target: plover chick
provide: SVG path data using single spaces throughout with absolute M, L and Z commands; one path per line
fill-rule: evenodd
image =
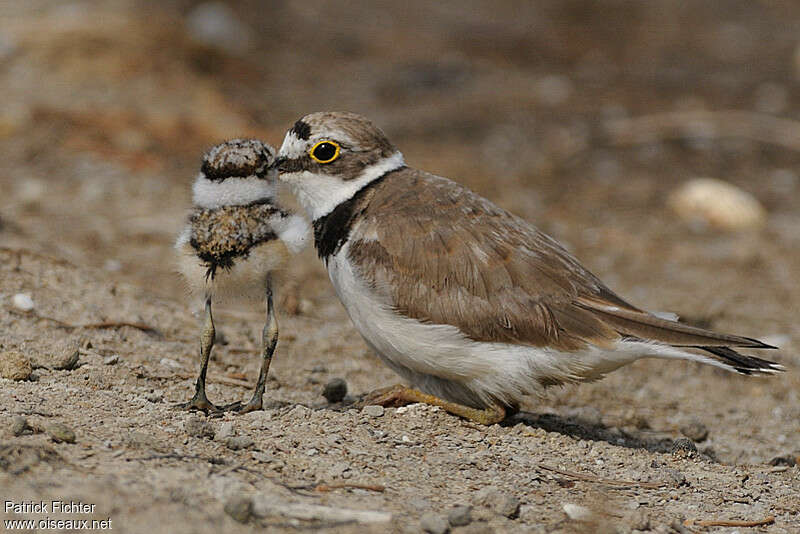
M 595 380 L 622 366 L 643 357 L 696 360 L 746 375 L 782 371 L 781 365 L 737 352 L 734 348 L 774 348 L 755 339 L 713 332 L 656 316 L 638 308 L 615 294 L 554 240 L 525 221 L 454 182 L 407 166 L 402 155 L 379 129 L 363 117 L 349 113 L 325 112 L 305 116 L 288 131 L 278 155 L 277 168 L 313 221 L 315 245 L 339 297 L 357 329 L 377 355 L 415 388 L 395 387 L 373 395 L 368 401 L 388 405 L 423 401 L 484 424 L 498 422 L 528 394 L 539 394 L 549 385 Z
M 201 336 L 200 351 L 201 365 L 194 396 L 183 408 L 213 412 L 225 409 L 247 412 L 261 409 L 268 370 L 278 339 L 278 325 L 274 308 L 272 274 L 285 265 L 290 255 L 301 250 L 308 238 L 310 229 L 305 219 L 281 208 L 276 201 L 276 171 L 270 167 L 275 157 L 274 149 L 258 140 L 234 139 L 213 147 L 203 157 L 201 170 L 193 185 L 193 205 L 186 227 L 177 239 L 178 265 L 193 294 L 203 297 L 205 304 L 205 325 Z M 211 302 L 229 297 L 266 298 L 266 321 L 262 334 L 262 366 L 252 398 L 243 407 L 240 402 L 219 409 L 206 398 L 205 387 L 207 367 L 215 336 Z

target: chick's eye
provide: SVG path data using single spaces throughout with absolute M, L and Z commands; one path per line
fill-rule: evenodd
M 336 143 L 332 141 L 321 141 L 313 146 L 309 152 L 311 158 L 320 163 L 329 163 L 338 158 L 340 151 L 340 146 Z

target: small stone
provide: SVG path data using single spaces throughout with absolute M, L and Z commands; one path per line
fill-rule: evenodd
M 184 428 L 187 434 L 194 437 L 199 437 L 213 439 L 215 435 L 214 427 L 204 418 L 197 416 L 191 416 L 184 424 Z
M 445 534 L 449 529 L 448 521 L 439 515 L 431 512 L 426 512 L 420 519 L 420 528 L 425 532 L 432 534 Z
M 676 486 L 681 486 L 688 485 L 685 475 L 677 469 L 669 468 L 664 469 Z
M 105 365 L 116 365 L 119 361 L 119 355 L 115 354 L 114 354 L 104 358 L 103 363 Z
M 219 429 L 216 434 L 216 439 L 223 441 L 230 437 L 234 436 L 234 428 L 232 422 L 228 421 L 229 422 L 224 422 L 220 425 Z
M 20 381 L 28 379 L 31 375 L 32 371 L 32 366 L 28 358 L 16 351 L 3 351 L 0 355 L 0 377 L 7 379 Z
M 72 429 L 61 423 L 55 422 L 49 424 L 45 427 L 45 431 L 49 435 L 51 439 L 57 443 L 63 442 L 68 443 L 75 443 L 76 439 L 76 435 Z
M 455 527 L 468 525 L 472 520 L 471 513 L 472 511 L 472 507 L 468 505 L 458 505 L 452 509 L 448 515 L 448 521 L 451 526 Z
M 71 370 L 75 368 L 78 362 L 79 358 L 80 341 L 74 340 L 63 340 L 57 343 L 47 358 L 48 362 L 48 367 L 58 370 Z
M 25 293 L 16 293 L 12 298 L 12 305 L 17 309 L 21 311 L 27 312 L 33 310 L 35 306 L 34 302 L 29 294 Z
M 348 387 L 346 381 L 341 378 L 334 378 L 327 383 L 324 388 L 322 394 L 329 403 L 336 403 L 341 401 L 347 395 Z
M 697 453 L 697 449 L 692 440 L 685 437 L 679 438 L 674 441 L 670 451 L 673 455 L 680 456 L 690 456 Z
M 701 442 L 707 439 L 709 432 L 706 426 L 698 420 L 694 419 L 680 428 L 680 432 L 685 436 L 695 442 Z
M 710 178 L 696 178 L 684 184 L 668 197 L 668 204 L 673 211 L 688 224 L 699 229 L 709 227 L 725 231 L 740 231 L 762 227 L 766 220 L 766 211 L 754 196 L 735 186 L 721 180 Z
M 647 531 L 651 529 L 650 518 L 647 512 L 643 509 L 637 509 L 628 514 L 625 519 L 627 520 L 625 522 L 632 530 Z
M 379 417 L 383 416 L 385 412 L 385 407 L 378 405 L 370 405 L 363 407 L 362 412 L 372 417 Z
M 792 467 L 797 464 L 797 463 L 800 458 L 800 456 L 796 457 L 790 454 L 788 455 L 780 456 L 773 458 L 769 461 L 769 465 L 774 466 L 787 466 Z
M 254 441 L 251 437 L 247 436 L 233 436 L 235 437 L 230 437 L 226 440 L 225 444 L 229 449 L 234 450 L 240 450 L 247 449 L 254 446 Z
M 563 510 L 570 519 L 577 521 L 593 521 L 594 515 L 592 511 L 586 507 L 570 503 L 563 504 Z
M 242 495 L 235 495 L 227 500 L 224 506 L 224 511 L 233 519 L 241 523 L 246 523 L 252 515 L 253 509 L 253 503 L 250 497 Z
M 519 512 L 520 502 L 518 498 L 501 491 L 497 487 L 489 486 L 480 490 L 475 497 L 475 503 L 490 509 L 500 515 L 511 518 L 517 516 Z
M 11 431 L 14 436 L 19 436 L 31 429 L 29 425 L 26 418 L 21 416 L 14 416 L 11 427 Z

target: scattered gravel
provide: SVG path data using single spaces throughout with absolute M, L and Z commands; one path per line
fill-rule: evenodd
M 26 356 L 19 352 L 15 351 L 2 351 L 0 354 L 0 377 L 7 379 L 19 381 L 28 379 L 31 375 L 33 369 L 30 361 Z

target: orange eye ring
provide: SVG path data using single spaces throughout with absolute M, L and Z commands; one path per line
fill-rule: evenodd
M 334 141 L 328 140 L 324 140 L 315 144 L 309 151 L 309 156 L 315 161 L 322 164 L 331 163 L 339 157 L 340 153 L 340 145 Z

